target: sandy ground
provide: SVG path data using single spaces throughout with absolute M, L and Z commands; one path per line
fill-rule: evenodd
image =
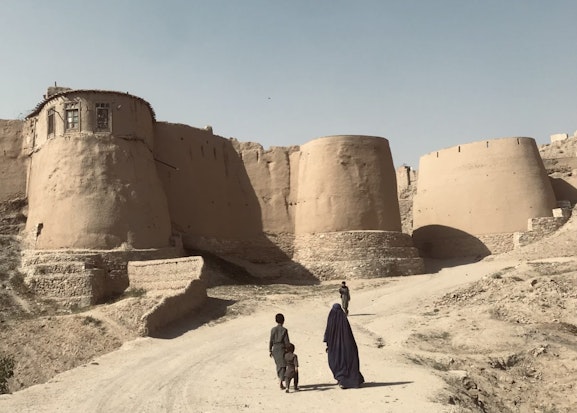
M 185 324 L 162 338 L 144 338 L 125 343 L 120 349 L 72 370 L 59 374 L 49 381 L 0 398 L 0 412 L 143 412 L 228 412 L 232 411 L 265 412 L 283 409 L 299 412 L 328 411 L 335 412 L 458 412 L 460 408 L 451 404 L 444 380 L 432 369 L 407 357 L 406 340 L 420 330 L 424 311 L 446 293 L 518 262 L 500 260 L 442 269 L 439 273 L 399 278 L 348 281 L 352 291 L 350 320 L 358 343 L 362 370 L 367 382 L 362 388 L 343 390 L 336 386 L 327 364 L 322 338 L 327 315 L 331 305 L 338 300 L 338 282 L 326 284 L 315 295 L 295 289 L 293 293 L 262 294 L 257 286 L 232 287 L 236 289 L 252 289 L 256 300 L 248 300 L 240 310 L 245 312 L 207 323 L 187 331 Z M 285 314 L 287 327 L 300 360 L 300 392 L 287 394 L 278 389 L 273 361 L 268 356 L 268 335 L 277 311 Z

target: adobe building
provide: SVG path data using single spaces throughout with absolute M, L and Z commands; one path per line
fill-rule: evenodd
M 1 202 L 20 196 L 28 199 L 23 267 L 27 269 L 29 285 L 35 292 L 93 303 L 122 292 L 129 284 L 127 265 L 129 261 L 173 259 L 192 253 L 219 257 L 257 277 L 285 277 L 310 280 L 392 276 L 423 273 L 423 262 L 409 235 L 402 233 L 397 195 L 396 175 L 387 139 L 368 136 L 330 136 L 316 139 L 300 147 L 275 147 L 265 151 L 260 144 L 244 143 L 214 135 L 210 126 L 203 129 L 157 121 L 152 107 L 145 100 L 127 93 L 97 90 L 75 90 L 53 87 L 25 121 L 1 121 L 0 147 L 7 162 L 0 169 Z M 155 266 L 160 278 L 166 275 Z
M 424 255 L 442 258 L 464 256 L 483 256 L 512 250 L 517 245 L 525 243 L 557 228 L 564 222 L 563 214 L 557 211 L 557 201 L 534 139 L 519 137 L 512 137 L 469 143 L 430 153 L 421 157 L 419 165 L 419 180 L 413 206 L 413 237 L 416 245 Z

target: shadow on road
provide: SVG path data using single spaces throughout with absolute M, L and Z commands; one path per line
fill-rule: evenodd
M 300 385 L 299 388 L 300 391 L 322 391 L 329 390 L 333 388 L 338 388 L 338 383 L 321 383 L 323 384 L 318 384 Z M 378 387 L 382 387 L 395 386 L 409 384 L 414 383 L 411 381 L 402 381 L 400 382 L 366 382 L 359 387 L 360 389 L 365 388 Z M 348 390 L 347 388 L 343 390 Z
M 159 331 L 149 336 L 154 338 L 167 339 L 173 339 L 182 335 L 189 331 L 196 329 L 208 323 L 219 319 L 223 317 L 227 314 L 227 308 L 237 301 L 231 300 L 226 300 L 210 297 L 208 297 L 201 309 L 181 319 L 170 324 Z
M 403 381 L 401 382 L 366 382 L 360 387 L 362 388 L 375 387 L 380 387 L 395 386 L 400 385 L 411 384 L 414 382 L 410 381 Z
M 328 390 L 337 386 L 337 383 L 321 383 L 323 384 L 318 384 L 300 385 L 299 387 L 300 391 L 323 391 Z

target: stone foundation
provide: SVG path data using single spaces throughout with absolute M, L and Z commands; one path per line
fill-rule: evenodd
M 209 252 L 222 257 L 242 260 L 257 264 L 266 264 L 290 261 L 293 254 L 294 244 L 294 235 L 287 233 L 279 233 L 277 234 L 264 234 L 250 238 L 240 239 L 220 239 L 207 237 L 187 235 L 183 235 L 182 240 L 185 248 L 192 250 Z
M 127 269 L 127 263 L 132 260 L 148 260 L 182 255 L 182 251 L 177 248 L 166 248 L 164 249 L 130 250 L 24 250 L 22 254 L 21 269 L 25 276 L 25 282 L 33 293 L 43 298 L 54 300 L 60 305 L 67 308 L 76 307 L 84 307 L 102 302 L 111 297 L 121 294 L 129 285 Z
M 421 250 L 424 256 L 432 258 L 442 259 L 446 259 L 458 257 L 482 257 L 494 254 L 498 254 L 512 250 L 514 248 L 513 233 L 489 234 L 474 236 L 466 233 L 456 234 L 455 235 L 439 237 L 427 242 L 415 242 L 416 246 Z
M 295 250 L 294 261 L 306 268 L 311 273 L 320 280 L 336 279 L 369 278 L 419 274 L 424 273 L 424 266 L 423 261 L 419 256 L 418 250 L 414 247 L 410 236 L 399 232 L 385 231 L 348 231 L 346 232 L 337 232 L 299 235 L 295 237 Z
M 560 228 L 567 222 L 571 215 L 571 210 L 566 208 L 559 208 L 553 211 L 555 216 L 551 217 L 534 218 L 529 220 L 528 225 L 529 231 L 516 233 L 514 235 L 514 248 L 518 248 L 535 242 L 556 231 Z
M 528 231 L 523 232 L 492 234 L 479 235 L 475 236 L 465 233 L 461 236 L 450 236 L 437 238 L 432 242 L 417 245 L 423 252 L 427 256 L 437 258 L 472 257 L 492 255 L 504 253 L 512 250 L 535 242 L 554 232 L 566 223 L 571 215 L 571 209 L 562 208 L 553 210 L 554 216 L 534 218 L 528 220 Z

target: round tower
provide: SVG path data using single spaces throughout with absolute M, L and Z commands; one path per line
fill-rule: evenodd
M 171 227 L 166 198 L 157 175 L 153 152 L 154 111 L 143 99 L 124 93 L 90 90 L 65 90 L 49 96 L 28 117 L 32 132 L 32 152 L 27 190 L 29 203 L 27 226 L 32 249 L 112 249 L 122 246 L 139 249 L 165 247 L 169 245 Z
M 298 179 L 295 214 L 295 234 L 294 259 L 320 279 L 349 278 L 365 278 L 423 273 L 423 265 L 409 235 L 401 233 L 401 223 L 397 193 L 396 175 L 388 141 L 383 138 L 368 136 L 339 135 L 319 138 L 301 146 L 298 164 Z
M 401 231 L 401 222 L 397 196 L 396 175 L 388 142 L 384 137 L 340 135 L 316 139 L 301 146 L 300 153 L 297 204 L 295 215 L 295 233 L 317 233 L 339 231 L 368 230 Z
M 494 234 L 509 234 L 519 231 L 527 231 L 529 218 L 552 217 L 552 209 L 556 207 L 555 197 L 536 144 L 533 138 L 511 137 L 476 142 L 445 149 L 421 156 L 419 166 L 419 177 L 413 210 L 413 234 L 416 245 L 435 256 L 484 255 L 501 248 L 495 245 L 506 241 Z

